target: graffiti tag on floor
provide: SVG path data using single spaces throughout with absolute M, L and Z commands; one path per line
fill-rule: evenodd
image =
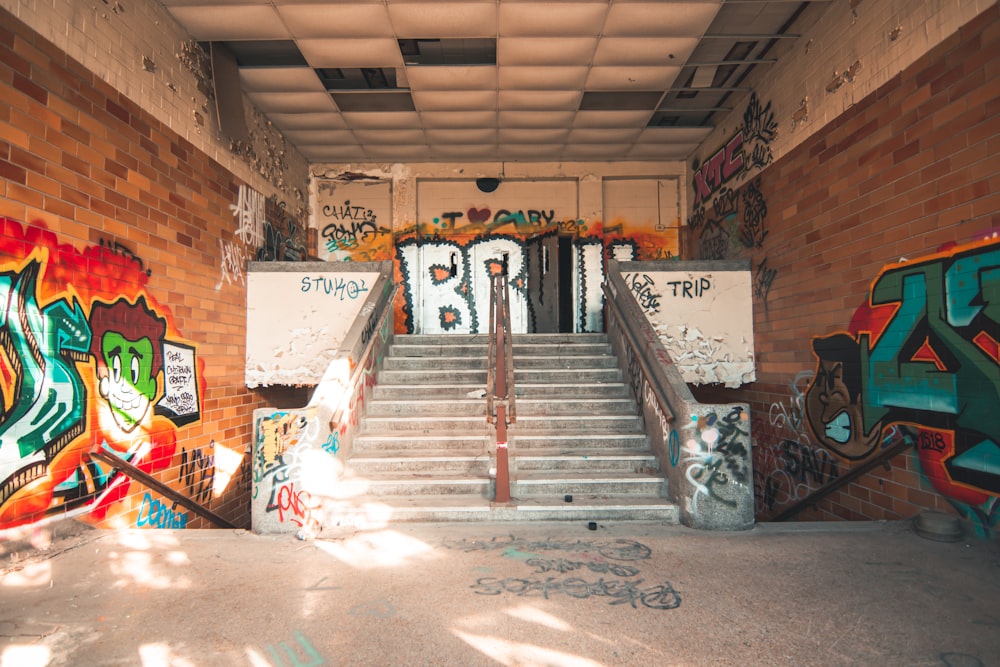
M 445 542 L 445 547 L 469 553 L 476 551 L 498 551 L 504 557 L 520 561 L 533 570 L 527 577 L 482 577 L 469 587 L 478 595 L 498 596 L 505 594 L 521 597 L 549 597 L 564 595 L 575 599 L 606 598 L 611 605 L 628 605 L 635 609 L 642 607 L 659 610 L 677 609 L 681 603 L 681 595 L 670 582 L 648 583 L 640 575 L 640 565 L 651 556 L 651 548 L 636 541 L 627 539 L 605 540 L 525 540 L 510 536 L 483 541 L 464 539 Z M 612 576 L 584 577 L 587 573 Z

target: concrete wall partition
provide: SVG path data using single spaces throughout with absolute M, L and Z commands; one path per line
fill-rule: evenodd
M 324 525 L 336 525 L 340 507 L 350 504 L 351 482 L 342 478 L 343 461 L 351 456 L 354 435 L 363 413 L 368 390 L 375 384 L 385 351 L 392 338 L 392 302 L 394 294 L 391 263 L 355 263 L 333 262 L 306 266 L 312 269 L 307 276 L 333 280 L 369 275 L 376 276 L 360 308 L 349 302 L 334 301 L 332 307 L 316 313 L 310 323 L 319 330 L 327 323 L 346 318 L 350 326 L 322 377 L 317 381 L 307 405 L 290 408 L 261 408 L 254 411 L 252 529 L 259 533 L 296 533 L 304 537 L 317 535 Z M 251 265 L 251 269 L 270 273 L 283 272 L 299 277 L 303 263 Z M 296 322 L 271 325 L 280 332 L 295 328 Z
M 641 410 L 651 444 L 667 477 L 670 500 L 678 505 L 682 524 L 696 528 L 715 530 L 740 530 L 752 528 L 754 524 L 753 476 L 750 446 L 751 438 L 749 405 L 742 403 L 701 403 L 697 401 L 639 304 L 633 291 L 623 278 L 622 273 L 673 269 L 686 262 L 646 263 L 610 263 L 605 292 L 608 302 L 608 334 L 632 393 Z M 740 268 L 720 263 L 719 270 Z

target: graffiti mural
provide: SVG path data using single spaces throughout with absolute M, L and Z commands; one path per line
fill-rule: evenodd
M 698 257 L 717 260 L 737 257 L 762 250 L 769 232 L 766 226 L 768 207 L 762 188 L 762 178 L 753 176 L 774 161 L 770 146 L 777 137 L 778 125 L 770 102 L 764 105 L 753 92 L 743 115 L 743 123 L 726 143 L 702 163 L 693 165 L 693 209 L 688 221 L 689 228 L 697 237 Z M 752 260 L 755 269 L 754 298 L 767 310 L 769 292 L 777 275 L 777 269 L 768 265 L 766 257 Z
M 80 250 L 58 241 L 41 223 L 29 226 L 2 217 L 0 227 L 0 377 L 3 413 L 0 419 L 0 529 L 34 522 L 52 513 L 81 508 L 87 521 L 98 523 L 115 516 L 116 524 L 183 527 L 187 520 L 150 495 L 129 494 L 131 479 L 88 455 L 91 450 L 110 452 L 150 474 L 172 466 L 177 453 L 177 426 L 200 420 L 201 380 L 195 348 L 178 339 L 170 327 L 169 314 L 145 290 L 150 273 L 134 254 L 103 242 Z
M 995 415 L 1000 398 L 1000 244 L 994 238 L 966 245 L 948 248 L 922 259 L 888 265 L 873 282 L 868 299 L 853 317 L 849 330 L 814 339 L 812 348 L 817 361 L 816 373 L 804 397 L 807 421 L 818 442 L 842 459 L 854 462 L 871 458 L 882 440 L 884 431 L 895 424 L 907 424 L 918 430 L 918 452 L 923 471 L 936 490 L 961 505 L 986 528 L 998 521 L 997 498 L 1000 493 L 1000 422 Z

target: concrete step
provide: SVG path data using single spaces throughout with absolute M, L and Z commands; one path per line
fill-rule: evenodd
M 383 370 L 478 370 L 487 368 L 487 358 L 484 354 L 477 357 L 443 356 L 439 357 L 427 356 L 397 357 L 387 356 L 383 362 Z
M 492 446 L 492 439 L 486 429 L 478 434 L 469 432 L 424 434 L 407 432 L 399 433 L 361 433 L 354 438 L 354 452 L 356 456 L 365 456 L 369 452 L 401 451 L 416 452 L 432 452 L 436 451 L 459 452 L 487 452 Z
M 356 478 L 359 488 L 363 488 L 366 494 L 372 496 L 393 496 L 404 495 L 408 496 L 427 495 L 473 495 L 477 497 L 487 498 L 491 488 L 488 469 L 484 466 L 477 475 L 462 474 L 426 473 L 390 473 L 374 474 Z
M 589 397 L 598 396 L 606 398 L 619 398 L 628 396 L 628 386 L 621 382 L 594 382 L 582 384 L 577 382 L 565 384 L 547 383 L 515 383 L 515 396 L 520 399 L 542 399 L 550 397 Z
M 512 352 L 515 359 L 526 357 L 540 356 L 545 357 L 580 356 L 604 356 L 613 357 L 613 349 L 608 342 L 599 342 L 576 343 L 543 343 L 525 344 L 516 342 L 512 344 Z
M 549 433 L 517 432 L 516 430 L 512 433 L 508 430 L 508 443 L 511 449 L 520 455 L 526 452 L 557 449 L 569 452 L 575 452 L 579 450 L 607 450 L 616 452 L 627 449 L 642 449 L 649 450 L 649 441 L 645 433 L 599 433 L 559 432 Z
M 457 398 L 445 400 L 432 396 L 427 398 L 395 399 L 382 400 L 374 399 L 367 402 L 365 408 L 366 419 L 381 417 L 402 416 L 421 416 L 425 417 L 438 416 L 449 418 L 459 416 L 477 416 L 485 422 L 486 416 L 486 398 Z M 415 394 L 423 395 L 423 391 L 411 388 L 411 397 Z
M 591 369 L 575 368 L 529 368 L 521 367 L 515 364 L 514 373 L 515 388 L 522 384 L 569 384 L 614 383 L 622 382 L 622 374 L 619 368 L 611 367 Z
M 524 521 L 579 521 L 585 523 L 593 521 L 655 521 L 674 524 L 679 523 L 679 514 L 677 506 L 662 498 L 589 498 L 575 495 L 572 503 L 565 503 L 562 497 L 535 497 L 506 505 L 497 505 L 484 498 L 450 495 L 423 495 L 419 496 L 361 496 L 334 504 L 325 513 L 324 526 L 331 528 L 350 526 L 365 528 L 399 522 Z
M 569 397 L 548 399 L 521 397 L 516 400 L 516 413 L 519 420 L 529 416 L 556 416 L 583 415 L 595 417 L 633 414 L 637 412 L 635 402 L 629 397 L 612 398 L 580 397 Z
M 656 473 L 659 469 L 656 456 L 649 449 L 624 449 L 610 454 L 608 449 L 576 450 L 571 453 L 567 450 L 554 450 L 539 449 L 535 451 L 519 449 L 511 455 L 512 467 L 519 473 L 538 471 L 621 472 Z
M 468 370 L 462 369 L 432 369 L 380 370 L 377 382 L 393 385 L 439 385 L 451 382 L 457 385 L 477 385 L 484 388 L 487 380 L 487 371 L 485 366 L 481 369 Z
M 361 421 L 360 434 L 395 434 L 454 435 L 458 434 L 479 435 L 488 435 L 490 431 L 484 415 L 452 415 L 444 416 L 440 415 L 424 416 L 366 416 Z
M 476 475 L 487 474 L 491 463 L 491 458 L 488 452 L 476 453 L 450 453 L 440 450 L 429 451 L 421 450 L 384 450 L 368 452 L 365 456 L 355 456 L 349 459 L 348 465 L 354 476 L 361 477 L 391 473 L 399 475 L 410 474 L 455 474 Z
M 589 370 L 613 368 L 617 369 L 617 361 L 613 356 L 595 355 L 584 355 L 568 354 L 553 356 L 518 356 L 515 352 L 514 357 L 514 371 L 532 369 L 568 369 Z
M 478 397 L 480 393 L 485 392 L 485 382 L 478 384 L 457 384 L 453 383 L 431 384 L 389 384 L 380 382 L 371 388 L 371 396 L 373 400 L 404 400 L 411 399 L 417 396 L 429 400 L 441 400 L 450 401 L 470 398 L 469 394 L 474 394 L 481 401 Z
M 484 340 L 482 343 L 464 344 L 455 343 L 451 344 L 420 344 L 408 342 L 402 343 L 394 343 L 389 346 L 387 357 L 481 357 L 485 358 L 488 353 L 488 343 Z
M 585 434 L 590 433 L 638 434 L 644 433 L 642 419 L 636 414 L 612 415 L 543 415 L 521 414 L 517 404 L 516 422 L 508 427 L 508 435 L 516 438 L 522 435 L 555 435 L 567 433 Z
M 603 471 L 595 472 L 562 471 L 557 474 L 555 471 L 544 470 L 534 472 L 518 471 L 516 479 L 511 482 L 511 494 L 519 499 L 526 496 L 581 495 L 597 497 L 639 496 L 662 497 L 666 495 L 666 480 L 658 474 L 626 473 L 609 474 Z

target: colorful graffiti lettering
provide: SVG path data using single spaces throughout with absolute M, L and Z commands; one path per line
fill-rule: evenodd
M 150 274 L 133 255 L 103 242 L 81 251 L 57 241 L 56 236 L 39 224 L 28 226 L 2 217 L 0 221 L 0 255 L 10 259 L 0 269 L 0 387 L 4 408 L 0 423 L 0 528 L 32 523 L 53 512 L 86 506 L 85 520 L 100 523 L 111 513 L 133 525 L 151 516 L 138 497 L 128 498 L 130 479 L 89 458 L 88 452 L 100 447 L 151 473 L 169 466 L 176 452 L 175 423 L 200 420 L 199 386 L 193 348 L 167 340 L 167 321 L 143 289 Z M 164 365 L 164 355 L 186 349 L 183 360 Z M 93 373 L 82 372 L 92 362 Z
M 1000 489 L 1000 424 L 995 415 L 1000 396 L 1000 245 L 994 239 L 944 250 L 921 260 L 888 265 L 874 281 L 868 299 L 853 319 L 850 331 L 814 339 L 812 348 L 817 359 L 817 372 L 806 394 L 806 414 L 813 433 L 822 445 L 845 460 L 860 461 L 872 456 L 883 431 L 893 424 L 908 424 L 919 430 L 918 454 L 925 474 L 937 490 L 952 500 L 972 506 L 988 505 L 987 511 L 974 514 L 996 521 L 995 505 Z
M 743 114 L 743 124 L 731 139 L 701 165 L 695 165 L 693 180 L 694 191 L 693 210 L 688 222 L 690 228 L 699 234 L 700 254 L 703 259 L 726 259 L 734 249 L 761 249 L 768 232 L 764 225 L 768 209 L 762 190 L 760 178 L 747 182 L 752 175 L 773 161 L 771 145 L 777 136 L 778 126 L 770 102 L 763 106 L 754 92 Z

